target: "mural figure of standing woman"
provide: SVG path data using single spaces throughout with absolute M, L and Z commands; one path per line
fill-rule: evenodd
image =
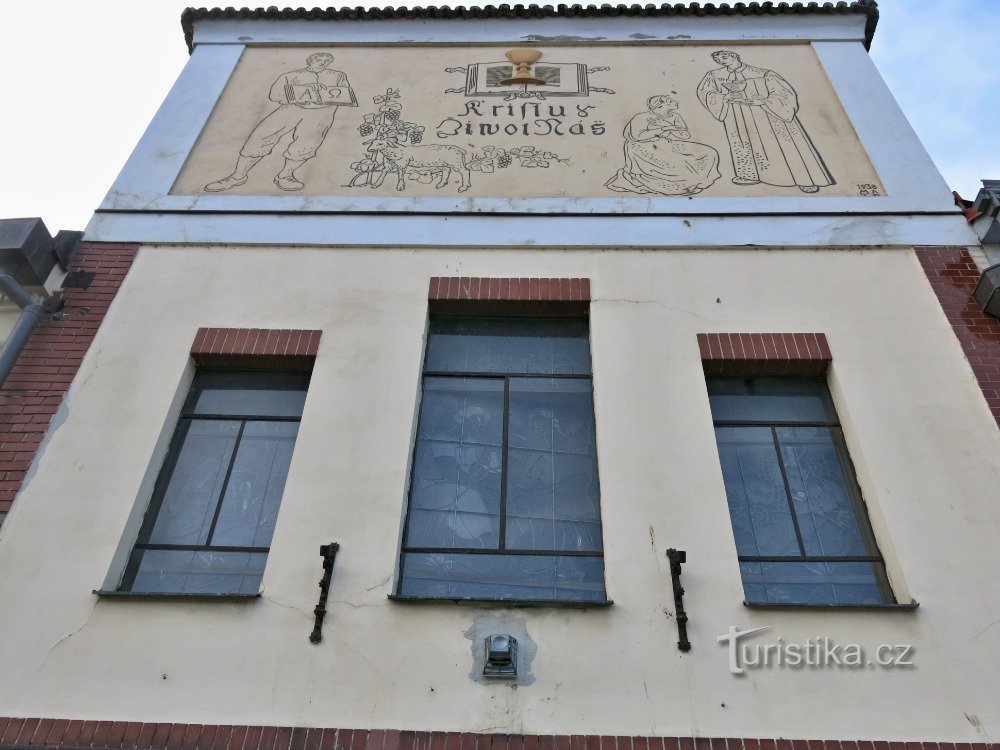
M 724 124 L 730 147 L 735 174 L 733 183 L 739 185 L 767 184 L 777 186 L 796 186 L 804 193 L 816 193 L 819 188 L 835 184 L 835 180 L 797 117 L 798 103 L 796 90 L 781 76 L 774 71 L 745 64 L 735 52 L 722 50 L 712 54 L 712 59 L 723 67 L 709 71 L 698 86 L 697 94 L 704 107 L 718 120 Z
M 691 133 L 678 111 L 678 103 L 668 95 L 656 95 L 647 99 L 647 111 L 635 115 L 624 129 L 625 144 L 624 148 L 625 166 L 605 183 L 606 187 L 617 192 L 670 195 L 693 195 L 712 185 L 720 176 L 717 168 L 719 160 L 718 151 L 707 145 L 690 141 Z

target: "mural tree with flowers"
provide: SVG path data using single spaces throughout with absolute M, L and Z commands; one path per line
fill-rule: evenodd
M 385 93 L 372 98 L 378 108 L 377 112 L 365 114 L 358 130 L 362 136 L 388 140 L 403 144 L 418 144 L 422 141 L 425 127 L 403 120 L 401 116 L 402 105 L 396 101 L 400 98 L 399 89 L 387 88 Z M 350 165 L 355 174 L 348 186 L 371 185 L 380 184 L 387 167 L 384 156 L 377 152 L 368 152 L 364 158 Z

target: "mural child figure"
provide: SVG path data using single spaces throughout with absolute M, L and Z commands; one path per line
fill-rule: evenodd
M 719 155 L 715 149 L 707 145 L 690 141 L 691 135 L 686 123 L 678 112 L 678 102 L 667 95 L 654 95 L 647 100 L 647 111 L 635 115 L 626 126 L 623 134 L 625 138 L 624 150 L 625 164 L 605 185 L 611 191 L 645 194 L 678 195 L 694 195 L 712 185 L 720 176 L 718 169 Z
M 745 64 L 736 52 L 721 50 L 710 55 L 721 67 L 707 72 L 697 89 L 697 94 L 704 107 L 724 125 L 730 147 L 735 176 L 732 182 L 737 185 L 767 184 L 777 186 L 796 186 L 804 193 L 817 193 L 820 187 L 835 185 L 835 180 L 797 117 L 798 103 L 796 91 L 784 78 L 774 71 Z
M 254 127 L 242 147 L 233 172 L 220 180 L 204 185 L 207 192 L 220 192 L 245 184 L 252 168 L 264 157 L 268 155 L 285 135 L 292 134 L 284 153 L 284 166 L 274 178 L 275 185 L 284 191 L 299 191 L 305 186 L 293 173 L 307 161 L 315 156 L 334 120 L 339 105 L 357 106 L 346 75 L 328 67 L 335 59 L 330 53 L 316 53 L 308 56 L 305 68 L 294 70 L 279 76 L 270 88 L 269 99 L 279 105 Z

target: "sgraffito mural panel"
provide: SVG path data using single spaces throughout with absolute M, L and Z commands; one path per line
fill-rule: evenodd
M 246 50 L 171 192 L 186 195 L 458 196 L 473 198 L 595 198 L 649 196 L 882 196 L 886 193 L 810 45 L 760 45 L 592 46 L 537 47 L 541 55 L 530 71 L 541 85 L 505 84 L 515 71 L 501 47 L 251 47 Z

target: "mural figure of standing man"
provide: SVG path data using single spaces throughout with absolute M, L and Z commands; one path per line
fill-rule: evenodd
M 723 122 L 729 143 L 735 172 L 734 184 L 741 185 L 767 184 L 777 186 L 796 186 L 804 193 L 816 193 L 820 188 L 835 184 L 835 180 L 797 117 L 798 103 L 796 90 L 775 71 L 746 65 L 735 52 L 722 50 L 712 53 L 712 59 L 723 67 L 709 71 L 698 86 L 697 94 L 704 107 L 718 120 Z
M 305 186 L 293 173 L 308 160 L 315 156 L 334 120 L 338 105 L 357 106 L 346 75 L 342 72 L 327 68 L 335 59 L 330 53 L 316 53 L 308 56 L 305 68 L 291 71 L 280 76 L 271 86 L 268 98 L 279 106 L 262 119 L 252 130 L 242 147 L 233 172 L 220 180 L 205 185 L 205 191 L 220 192 L 242 185 L 247 181 L 250 170 L 264 157 L 268 155 L 285 135 L 292 134 L 284 153 L 284 166 L 274 178 L 275 185 L 284 191 L 299 191 Z

